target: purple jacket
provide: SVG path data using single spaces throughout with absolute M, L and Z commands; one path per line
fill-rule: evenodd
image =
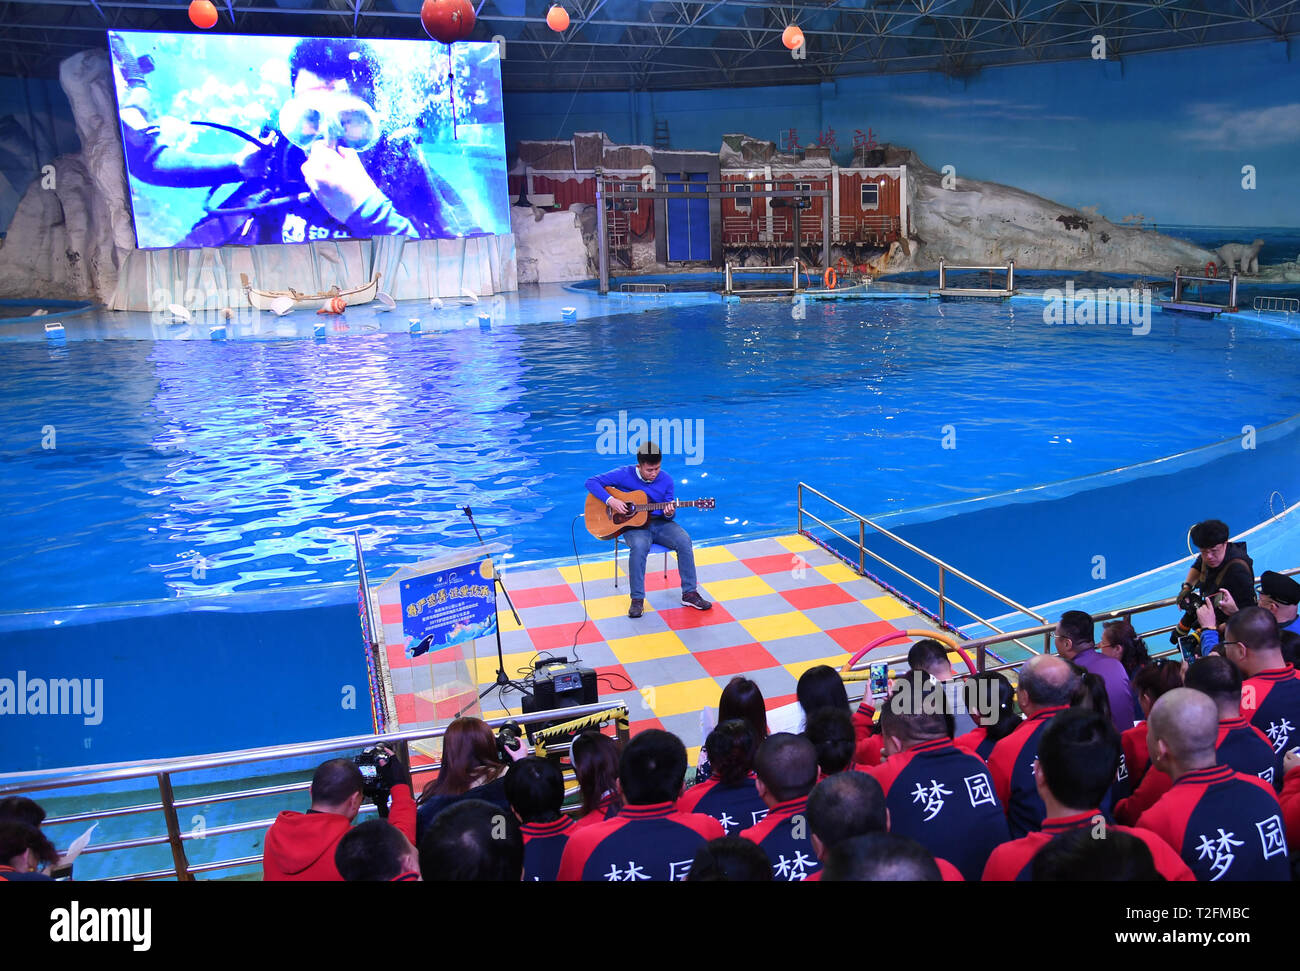
M 1111 710 L 1112 719 L 1117 731 L 1122 732 L 1132 727 L 1134 723 L 1132 695 L 1127 674 L 1121 662 L 1116 659 L 1101 654 L 1095 647 L 1078 653 L 1073 659 L 1073 663 L 1102 678 L 1105 685 Z

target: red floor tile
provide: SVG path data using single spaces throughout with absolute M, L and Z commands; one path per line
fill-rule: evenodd
M 855 653 L 868 643 L 885 634 L 899 629 L 887 621 L 876 621 L 871 623 L 833 629 L 825 631 L 838 644 L 851 654 Z M 901 639 L 894 644 L 901 645 L 906 642 Z
M 639 689 L 629 676 L 621 664 L 596 667 L 597 677 L 597 689 L 598 697 L 613 698 L 631 693 L 637 693 Z
M 661 721 L 657 718 L 652 718 L 639 721 L 634 721 L 630 722 L 629 727 L 630 736 L 634 737 L 641 732 L 650 729 L 664 730 Z
M 581 632 L 578 636 L 577 644 L 600 643 L 603 639 L 594 622 L 587 622 L 584 627 L 582 621 L 530 628 L 528 634 L 536 650 L 555 650 L 561 648 L 571 648 L 575 642 L 575 635 L 581 627 Z
M 787 695 L 765 698 L 765 709 L 769 711 L 790 704 L 797 702 L 797 695 L 791 694 Z
M 653 554 L 647 567 L 646 580 L 646 591 L 655 590 L 680 589 L 680 578 L 678 572 L 675 568 L 670 568 L 665 577 L 661 569 L 654 569 Z M 619 579 L 621 585 L 624 579 Z
M 856 599 L 834 583 L 830 583 L 811 587 L 798 588 L 779 592 L 794 607 L 801 610 L 819 607 L 856 602 Z
M 673 630 L 691 629 L 732 622 L 735 620 L 722 605 L 715 602 L 711 610 L 703 611 L 687 606 L 683 606 L 657 611 L 657 615 Z
M 414 695 L 409 694 L 396 695 L 394 699 L 398 722 L 403 727 L 411 727 L 417 721 Z
M 571 588 L 566 584 L 559 584 L 525 589 L 517 591 L 511 591 L 511 599 L 517 609 L 565 603 L 574 603 L 579 600 Z M 509 606 L 503 603 L 502 610 L 508 613 Z
M 759 644 L 751 643 L 734 647 L 696 652 L 692 655 L 712 677 L 724 677 L 779 666 L 779 662 Z
M 783 553 L 743 559 L 740 561 L 755 574 L 758 575 L 789 571 L 796 565 L 796 555 L 791 553 Z

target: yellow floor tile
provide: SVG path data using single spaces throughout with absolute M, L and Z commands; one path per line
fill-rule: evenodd
M 536 654 L 536 650 L 525 652 L 503 654 L 505 674 L 513 680 L 517 680 L 525 675 L 520 669 L 525 668 Z M 476 661 L 476 672 L 477 682 L 482 685 L 495 682 L 497 659 L 493 648 L 493 653 L 479 657 Z
M 626 638 L 618 638 L 608 641 L 608 645 L 621 664 L 633 663 L 638 661 L 649 660 L 690 653 L 677 634 L 671 631 L 644 634 Z
M 858 573 L 840 562 L 814 568 L 817 572 L 831 582 L 840 583 L 863 579 Z
M 723 563 L 736 561 L 737 557 L 726 548 L 720 547 L 706 547 L 694 549 L 694 558 L 697 566 Z
M 782 665 L 797 680 L 807 669 L 821 665 L 827 665 L 838 671 L 848 658 L 847 653 L 826 658 L 794 662 Z
M 614 580 L 614 564 L 611 545 L 608 553 L 604 553 L 595 558 L 585 558 L 581 570 L 581 578 L 587 582 L 598 580 Z M 559 572 L 566 583 L 575 584 L 580 582 L 580 573 L 577 565 L 559 567 Z M 620 577 L 626 573 L 626 562 L 623 555 L 620 555 Z
M 777 542 L 792 553 L 804 552 L 821 548 L 807 538 L 797 534 L 777 538 Z
M 886 595 L 863 600 L 860 602 L 882 619 L 889 620 L 916 616 L 912 610 L 891 596 Z
M 688 762 L 688 766 L 692 773 L 699 762 L 699 755 L 703 745 L 687 748 Z
M 587 609 L 593 621 L 626 615 L 629 605 L 629 597 L 626 593 L 617 595 L 597 598 L 591 598 L 586 601 Z M 646 602 L 644 606 L 645 613 L 651 613 L 654 609 L 650 603 Z
M 764 580 L 756 575 L 742 578 L 709 581 L 702 584 L 714 601 L 724 602 L 775 593 L 776 591 Z
M 717 706 L 721 690 L 711 677 L 664 685 L 640 685 L 644 697 L 657 717 L 662 717 L 700 711 L 702 708 Z
M 819 628 L 803 614 L 797 611 L 738 621 L 742 626 L 759 644 L 765 644 L 770 641 L 818 632 Z
M 510 609 L 509 605 L 503 597 L 498 601 L 498 621 L 501 632 L 505 633 L 524 629 L 523 625 L 515 622 L 514 615 Z

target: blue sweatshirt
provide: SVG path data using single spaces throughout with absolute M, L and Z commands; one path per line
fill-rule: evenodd
M 610 497 L 606 487 L 613 487 L 625 492 L 636 491 L 644 491 L 647 496 L 647 501 L 653 503 L 670 502 L 675 498 L 673 478 L 662 469 L 653 482 L 648 483 L 641 479 L 636 465 L 620 467 L 587 480 L 585 485 L 590 494 L 603 503 Z M 654 511 L 650 515 L 662 517 L 662 511 Z

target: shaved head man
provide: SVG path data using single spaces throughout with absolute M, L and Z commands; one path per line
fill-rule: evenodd
M 1242 689 L 1241 713 L 1268 738 L 1278 759 L 1300 739 L 1300 676 L 1293 666 L 1286 664 L 1282 656 L 1277 622 L 1269 611 L 1261 607 L 1253 606 L 1241 610 L 1229 618 L 1220 650 L 1241 672 L 1245 680 Z
M 1026 717 L 1024 722 L 995 746 L 988 762 L 999 800 L 1006 809 L 1011 837 L 1016 840 L 1040 828 L 1047 811 L 1034 780 L 1033 769 L 1040 734 L 1053 716 L 1067 710 L 1079 681 L 1067 662 L 1056 655 L 1039 655 L 1024 664 L 1019 673 L 1017 700 Z
M 1289 880 L 1290 872 L 1280 804 L 1271 787 L 1257 778 L 1238 773 L 1226 765 L 1215 765 L 1219 723 L 1217 706 L 1207 695 L 1189 688 L 1177 688 L 1160 697 L 1148 717 L 1148 744 L 1153 765 L 1174 779 L 1172 788 L 1138 820 L 1137 827 L 1153 830 L 1180 854 L 1199 880 Z

